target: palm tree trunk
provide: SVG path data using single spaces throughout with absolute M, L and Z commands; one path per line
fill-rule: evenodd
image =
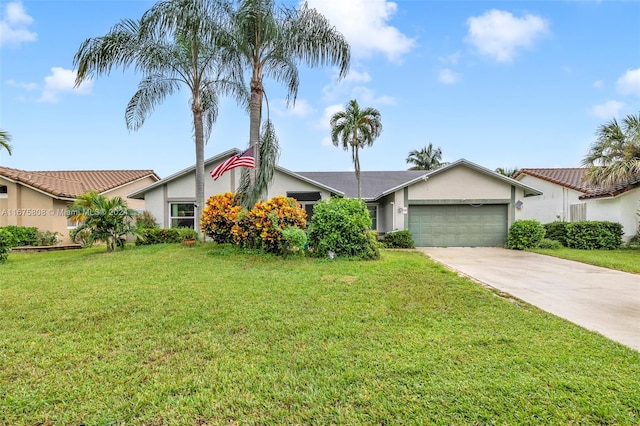
M 195 178 L 196 184 L 195 191 L 196 199 L 194 209 L 194 226 L 199 236 L 201 236 L 200 223 L 200 213 L 204 207 L 204 200 L 205 196 L 204 183 L 205 172 L 204 167 L 204 138 L 202 112 L 201 109 L 194 106 L 193 111 L 194 126 L 196 155 Z
M 251 188 L 252 190 L 256 183 L 256 175 L 260 169 L 261 165 L 260 158 L 260 132 L 261 116 L 263 93 L 263 87 L 261 79 L 255 76 L 251 79 L 250 112 L 250 145 L 254 148 L 253 152 L 255 161 L 255 168 L 250 172 Z
M 355 171 L 356 176 L 357 180 L 358 192 L 358 199 L 361 199 L 361 179 L 360 168 L 358 150 L 358 146 L 357 144 L 353 146 L 353 156 Z

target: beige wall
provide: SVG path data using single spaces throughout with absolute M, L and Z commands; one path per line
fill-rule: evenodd
M 129 208 L 137 210 L 145 210 L 145 204 L 144 200 L 128 198 L 127 195 L 151 184 L 158 180 L 149 176 L 126 184 L 111 190 L 103 193 L 106 197 L 112 198 L 118 196 L 122 198 L 126 201 Z
M 462 201 L 467 200 L 490 199 L 509 199 L 511 196 L 511 185 L 485 174 L 461 165 L 430 177 L 425 181 L 417 183 L 409 187 L 409 200 L 416 200 L 423 199 L 434 200 L 457 200 Z

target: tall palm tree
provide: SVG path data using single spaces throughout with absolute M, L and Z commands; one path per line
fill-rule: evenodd
M 115 68 L 127 69 L 132 66 L 143 74 L 137 90 L 126 107 L 125 118 L 127 129 L 138 130 L 157 106 L 185 85 L 190 92 L 190 107 L 193 117 L 194 138 L 196 155 L 195 178 L 196 211 L 200 212 L 204 206 L 204 144 L 208 139 L 217 116 L 219 95 L 233 95 L 241 102 L 248 98 L 242 80 L 240 63 L 233 60 L 225 46 L 225 26 L 230 20 L 227 5 L 220 0 L 165 0 L 157 3 L 137 21 L 126 19 L 115 25 L 105 36 L 87 39 L 81 45 L 74 58 L 74 65 L 77 69 L 76 86 L 93 76 L 107 75 Z M 199 231 L 199 221 L 195 220 L 195 226 Z
M 359 149 L 372 145 L 374 141 L 380 134 L 382 130 L 381 117 L 380 112 L 376 109 L 369 107 L 361 109 L 355 99 L 348 102 L 344 111 L 340 111 L 336 113 L 331 117 L 330 121 L 332 142 L 336 146 L 342 146 L 345 151 L 351 149 L 352 155 L 358 187 L 358 198 L 361 199 L 361 181 L 360 176 Z
M 432 143 L 419 150 L 415 150 L 411 151 L 406 159 L 406 163 L 415 165 L 408 170 L 434 170 L 440 167 L 444 164 L 442 161 L 442 152 L 441 147 L 435 148 Z
M 263 128 L 264 132 L 261 137 L 263 99 L 265 95 L 263 80 L 266 76 L 286 85 L 288 90 L 287 103 L 295 103 L 299 85 L 298 64 L 302 63 L 312 67 L 323 65 L 334 65 L 339 67 L 339 79 L 347 75 L 350 59 L 350 47 L 344 36 L 333 27 L 325 17 L 314 9 L 310 9 L 306 3 L 297 8 L 278 8 L 274 0 L 242 0 L 234 15 L 232 24 L 235 48 L 242 59 L 250 76 L 250 117 L 249 144 L 253 146 L 256 166 L 250 179 L 251 190 L 245 199 L 245 205 L 249 206 L 262 197 L 273 175 L 276 157 L 273 153 L 269 158 L 261 158 L 264 151 L 260 145 L 265 137 L 272 146 L 275 135 L 273 126 L 268 119 Z
M 608 186 L 640 179 L 640 112 L 637 116 L 631 115 L 626 116 L 620 125 L 615 118 L 598 128 L 596 135 L 597 139 L 592 145 L 589 152 L 582 162 L 583 166 L 589 167 L 586 177 L 586 182 L 599 186 Z
M 10 144 L 9 143 L 12 139 L 10 134 L 6 131 L 0 130 L 0 148 L 2 148 L 6 149 L 10 156 L 12 153 L 12 148 Z

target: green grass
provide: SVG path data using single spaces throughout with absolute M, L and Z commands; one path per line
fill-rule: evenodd
M 565 248 L 559 249 L 533 249 L 534 252 L 593 265 L 626 272 L 640 274 L 640 250 L 582 250 Z
M 232 249 L 204 244 L 191 249 L 180 245 L 139 247 L 106 255 L 104 247 L 64 252 L 10 255 L 0 274 L 0 425 L 83 425 L 376 424 L 557 424 L 639 424 L 640 418 L 640 353 L 525 304 L 508 300 L 444 269 L 417 252 L 384 251 L 381 260 L 370 262 L 287 259 L 235 253 Z

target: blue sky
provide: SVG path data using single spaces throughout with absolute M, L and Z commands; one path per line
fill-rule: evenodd
M 349 76 L 338 83 L 334 68 L 301 69 L 300 88 L 295 108 L 286 109 L 283 88 L 274 82 L 266 81 L 271 113 L 281 144 L 280 166 L 296 171 L 353 170 L 350 154 L 330 144 L 328 118 L 352 99 L 381 111 L 383 132 L 373 145 L 361 151 L 362 170 L 404 170 L 408 153 L 431 142 L 442 149 L 446 162 L 464 158 L 486 167 L 577 167 L 587 152 L 599 125 L 640 111 L 640 1 L 461 1 L 309 0 L 309 4 L 324 13 L 351 43 L 353 59 Z M 140 17 L 155 2 L 143 0 L 46 0 L 0 2 L 0 127 L 12 134 L 13 156 L 0 151 L 0 165 L 28 170 L 97 169 L 154 169 L 162 178 L 196 162 L 187 90 L 167 99 L 137 132 L 127 131 L 123 112 L 141 77 L 130 71 L 117 71 L 74 89 L 73 56 L 84 39 L 104 35 L 119 19 Z M 231 100 L 222 102 L 218 121 L 205 149 L 206 158 L 233 147 L 242 148 L 248 144 L 248 116 Z

